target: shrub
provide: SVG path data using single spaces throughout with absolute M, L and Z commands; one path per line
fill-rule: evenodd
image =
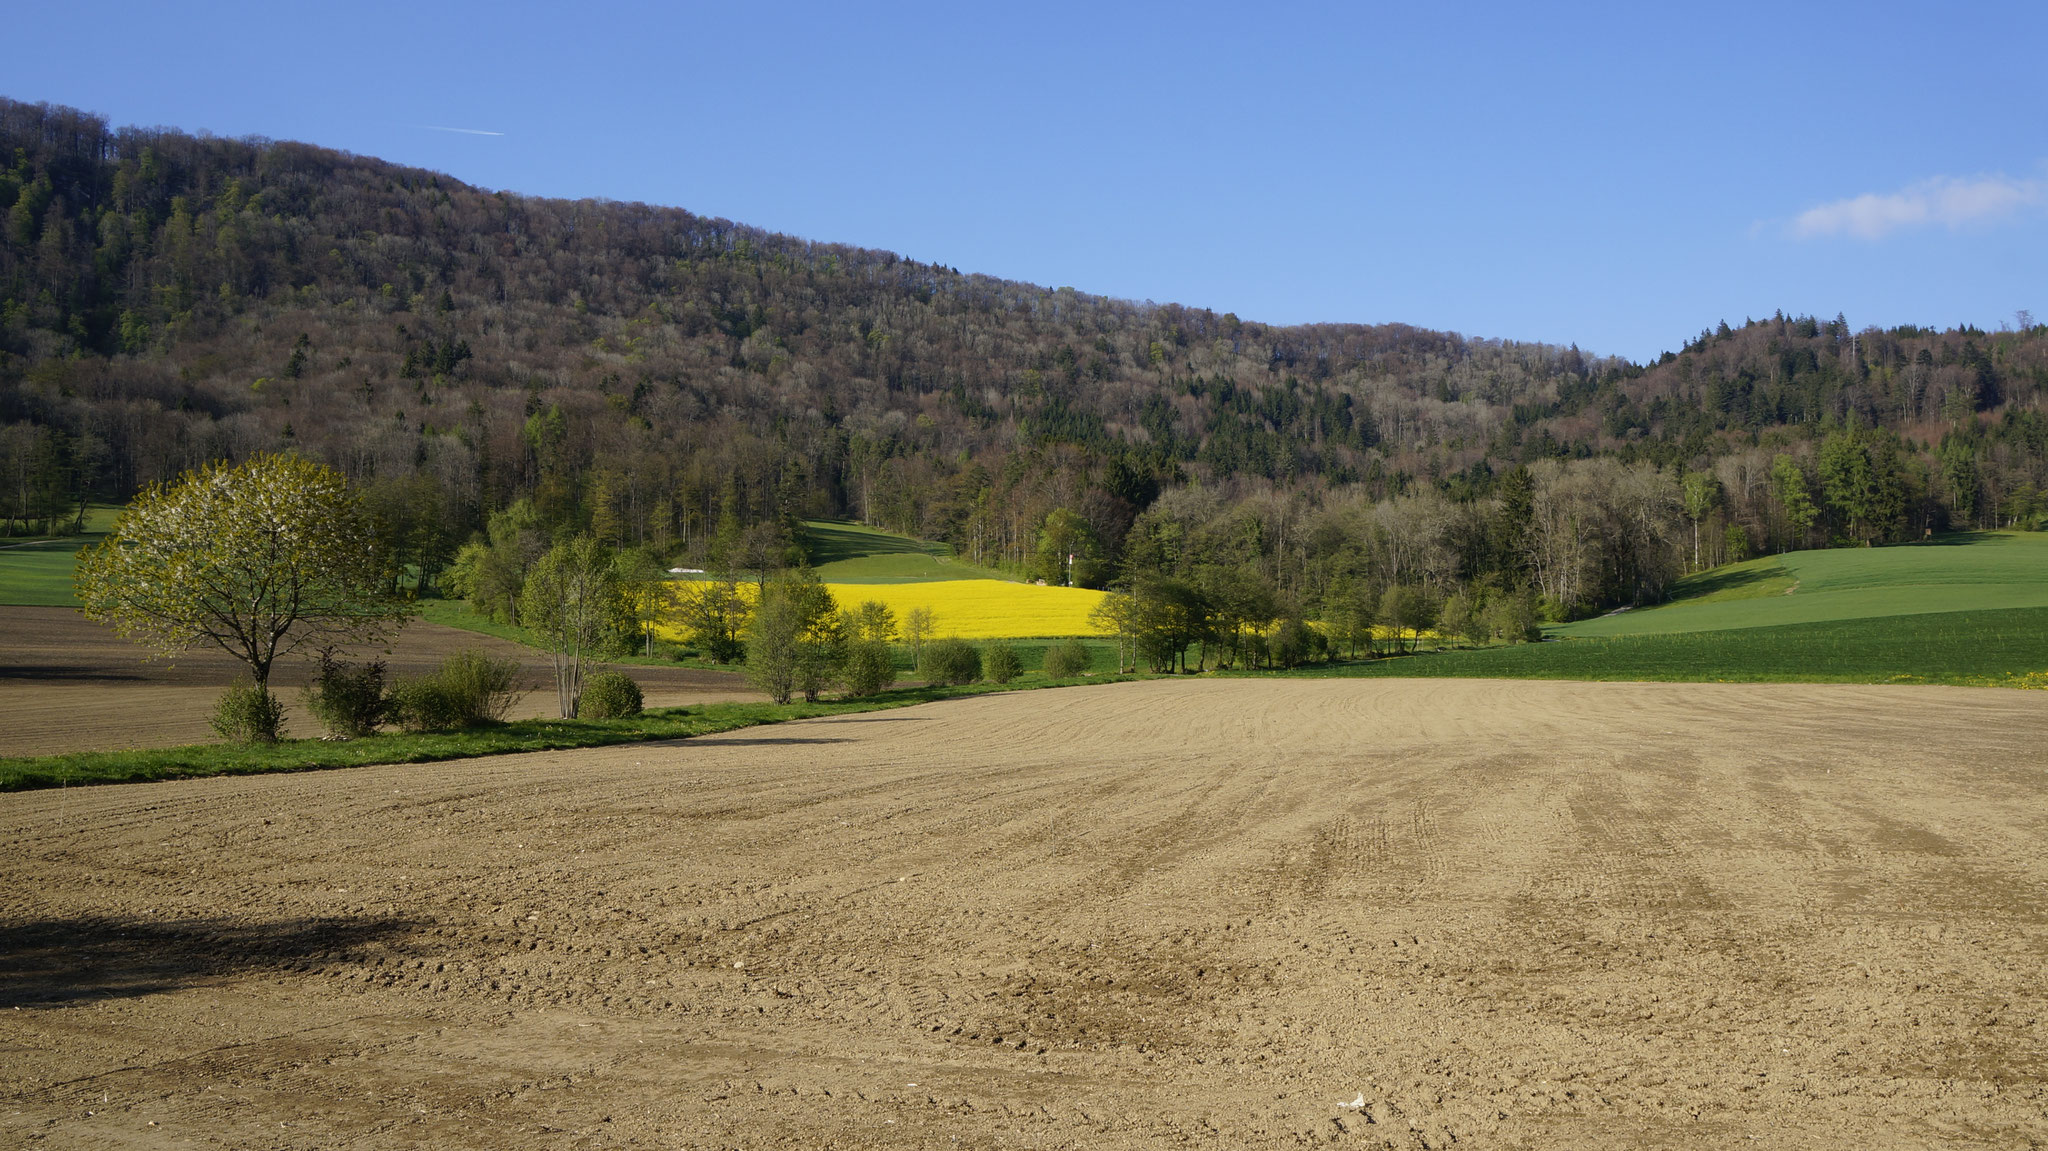
M 844 678 L 848 695 L 856 697 L 873 695 L 893 685 L 896 678 L 894 654 L 888 642 L 876 639 L 854 641 L 848 645 L 844 668 Z
M 1088 670 L 1092 662 L 1091 652 L 1079 639 L 1069 639 L 1064 642 L 1048 648 L 1044 654 L 1043 671 L 1048 678 L 1055 679 L 1073 678 Z
M 981 656 L 978 650 L 966 641 L 956 638 L 947 638 L 928 643 L 924 649 L 922 671 L 927 681 L 934 684 L 965 685 L 973 682 L 981 676 Z
M 577 705 L 577 719 L 614 719 L 637 715 L 642 712 L 644 703 L 642 692 L 636 681 L 623 673 L 608 671 L 597 673 L 589 677 Z
M 473 648 L 451 654 L 434 674 L 420 677 L 401 677 L 391 690 L 391 717 L 411 732 L 472 727 L 501 722 L 523 692 L 517 688 L 518 664 L 513 659 L 495 657 Z
M 223 739 L 238 743 L 276 743 L 285 713 L 282 703 L 264 687 L 245 679 L 238 679 L 219 697 L 210 725 Z
M 1001 685 L 1009 684 L 1022 673 L 1022 662 L 1014 647 L 1005 640 L 997 639 L 988 644 L 981 662 L 985 677 L 991 682 Z
M 1538 642 L 1542 637 L 1537 606 L 1527 592 L 1500 595 L 1488 604 L 1485 614 L 1489 632 L 1511 643 Z
M 390 705 L 385 693 L 386 665 L 381 661 L 355 665 L 338 662 L 323 654 L 317 675 L 304 692 L 304 703 L 331 736 L 342 738 L 358 738 L 371 734 L 385 721 Z
M 388 719 L 410 732 L 446 730 L 471 726 L 466 720 L 462 707 L 439 674 L 435 673 L 423 676 L 399 676 L 389 690 Z
M 1268 649 L 1272 662 L 1281 668 L 1294 668 L 1305 662 L 1311 654 L 1311 637 L 1314 633 L 1301 618 L 1290 617 L 1282 621 L 1268 642 Z
M 439 673 L 456 701 L 466 726 L 502 722 L 512 707 L 524 693 L 518 686 L 519 665 L 515 659 L 494 657 L 478 649 L 465 649 L 450 656 L 442 664 Z

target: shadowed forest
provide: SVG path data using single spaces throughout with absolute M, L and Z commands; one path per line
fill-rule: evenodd
M 765 569 L 804 559 L 804 519 L 845 518 L 948 544 L 967 562 L 1058 582 L 1180 589 L 1248 618 L 1378 612 L 1409 590 L 1415 613 L 1496 611 L 1496 638 L 1618 605 L 1656 602 L 1683 573 L 1765 552 L 1913 539 L 1953 528 L 2039 528 L 2048 509 L 2048 330 L 2021 313 L 2010 330 L 1854 329 L 1846 320 L 1778 315 L 1713 326 L 1654 364 L 1390 324 L 1275 327 L 1186 305 L 1127 301 L 991 278 L 886 252 L 819 243 L 648 204 L 532 199 L 304 144 L 123 128 L 71 109 L 0 100 L 0 523 L 9 535 L 61 535 L 93 503 L 117 502 L 210 461 L 292 448 L 338 467 L 367 494 L 383 522 L 394 573 L 429 584 L 471 540 L 530 561 L 551 540 L 582 533 L 690 566 Z

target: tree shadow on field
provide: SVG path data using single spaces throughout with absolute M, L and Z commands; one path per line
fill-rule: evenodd
M 0 922 L 0 1008 L 50 1008 L 97 1000 L 139 997 L 198 985 L 252 971 L 285 969 L 359 959 L 372 947 L 384 954 L 402 953 L 390 944 L 410 935 L 421 925 L 391 918 L 307 918 L 262 922 L 221 919 L 160 921 L 94 917 Z
M 909 554 L 938 554 L 941 549 L 915 540 L 860 529 L 850 524 L 842 526 L 824 522 L 812 522 L 805 526 L 804 539 L 808 560 L 814 566 L 822 566 L 827 563 L 878 555 Z
M 115 671 L 92 667 L 49 665 L 12 665 L 0 665 L 0 679 L 21 679 L 41 682 L 70 680 L 100 682 L 114 681 L 123 682 L 143 682 L 147 677 L 140 674 Z
M 1919 540 L 1907 540 L 1905 546 L 1918 547 L 1936 547 L 1967 546 L 1998 542 L 2003 538 L 1995 533 L 1970 530 L 1945 533 Z
M 1686 577 L 1682 582 L 1682 586 L 1674 589 L 1677 598 L 1687 599 L 1744 589 L 1786 580 L 1788 574 L 1780 568 L 1753 568 L 1741 570 L 1718 570 L 1705 572 Z
M 718 737 L 703 742 L 714 743 L 718 746 L 776 746 L 849 743 L 853 740 L 843 737 L 825 737 L 821 738 L 789 737 L 727 738 Z

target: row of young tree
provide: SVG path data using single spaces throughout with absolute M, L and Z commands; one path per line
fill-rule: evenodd
M 510 574 L 579 535 L 658 564 L 774 571 L 802 560 L 805 518 L 844 517 L 951 544 L 964 560 L 1033 578 L 1130 589 L 1144 572 L 1186 580 L 1190 563 L 1247 569 L 1302 618 L 1321 618 L 1339 577 L 1377 589 L 1415 585 L 1440 602 L 1531 592 L 1538 613 L 1559 618 L 1656 597 L 1682 571 L 1753 552 L 1906 539 L 1949 528 L 2039 527 L 2048 516 L 2048 331 L 2021 315 L 2012 331 L 1871 329 L 1784 315 L 1717 328 L 1651 365 L 1392 325 L 1267 326 L 1188 307 L 1121 301 L 971 275 L 887 253 L 805 241 L 677 210 L 489 194 L 435 174 L 300 145 L 121 128 L 67 109 L 0 101 L 0 532 L 42 535 L 81 524 L 84 510 L 214 462 L 292 449 L 340 470 L 381 524 L 393 578 L 412 590 L 479 579 L 514 613 Z M 1214 548 L 1189 561 L 1167 535 L 1186 521 Z

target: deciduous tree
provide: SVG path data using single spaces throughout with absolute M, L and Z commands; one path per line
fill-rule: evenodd
M 520 594 L 521 620 L 549 654 L 555 675 L 561 717 L 574 718 L 591 664 L 629 651 L 634 625 L 631 605 L 624 591 L 613 553 L 603 542 L 585 535 L 556 544 L 532 567 Z
M 404 623 L 411 611 L 394 593 L 371 521 L 342 476 L 331 468 L 293 455 L 258 455 L 238 465 L 216 462 L 176 481 L 149 487 L 121 513 L 105 541 L 80 553 L 75 585 L 86 614 L 160 654 L 170 655 L 196 646 L 215 645 L 246 664 L 255 687 L 265 695 L 275 661 L 292 653 L 382 640 Z

